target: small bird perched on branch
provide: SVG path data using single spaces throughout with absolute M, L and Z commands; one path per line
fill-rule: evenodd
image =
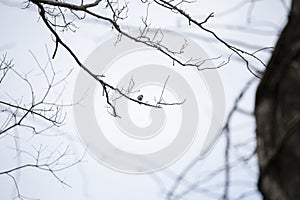
M 136 98 L 140 101 L 144 100 L 143 99 L 143 95 L 140 95 Z

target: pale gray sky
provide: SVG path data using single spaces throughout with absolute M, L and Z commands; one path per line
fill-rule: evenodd
M 32 169 L 26 169 L 16 175 L 21 192 L 25 196 L 46 200 L 58 199 L 119 200 L 127 199 L 132 200 L 162 200 L 178 175 L 198 154 L 201 141 L 196 140 L 183 156 L 170 166 L 153 174 L 136 175 L 118 172 L 99 163 L 88 152 L 84 158 L 85 162 L 59 173 L 73 188 L 62 186 L 52 175 Z M 223 38 L 253 53 L 257 45 L 262 47 L 274 45 L 278 34 L 286 19 L 286 9 L 280 1 L 269 0 L 257 1 L 251 14 L 251 21 L 246 22 L 249 11 L 249 1 L 244 1 L 245 5 L 235 12 L 227 14 L 233 8 L 242 3 L 233 1 L 212 0 L 214 1 L 198 1 L 190 5 L 185 9 L 198 19 L 202 19 L 213 11 L 216 15 L 207 25 Z M 46 45 L 51 55 L 54 45 L 48 31 L 39 19 L 36 9 L 33 5 L 30 9 L 22 9 L 21 1 L 14 1 L 0 0 L 0 24 L 1 28 L 0 47 L 1 54 L 7 52 L 8 57 L 14 59 L 16 69 L 23 73 L 29 72 L 36 64 L 29 52 L 30 49 L 42 64 L 47 62 Z M 209 56 L 228 55 L 228 51 L 220 45 L 216 43 L 206 34 L 191 26 L 187 28 L 185 20 L 174 14 L 153 6 L 149 10 L 149 19 L 154 27 L 160 27 L 178 32 L 185 35 L 195 41 L 207 52 Z M 63 35 L 64 40 L 70 44 L 80 59 L 84 61 L 93 50 L 107 40 L 116 35 L 109 26 L 89 21 L 89 24 L 81 23 L 76 24 L 80 27 L 75 33 L 67 32 Z M 32 138 L 20 132 L 16 133 L 21 137 L 20 148 L 29 149 L 34 145 L 44 144 L 53 149 L 60 143 L 64 146 L 69 145 L 76 158 L 80 158 L 84 150 L 72 118 L 72 109 L 68 107 L 66 125 L 61 129 L 53 129 L 54 133 L 66 132 L 65 136 L 49 137 L 36 136 Z M 226 101 L 226 114 L 230 109 L 234 100 L 243 86 L 251 76 L 244 64 L 233 59 L 231 63 L 218 70 L 224 85 Z M 189 174 L 184 185 L 178 188 L 179 193 L 185 189 L 185 185 L 201 178 L 208 171 L 220 167 L 224 157 L 224 140 L 222 136 L 207 158 L 199 162 Z M 229 194 L 234 199 L 243 192 L 255 189 L 257 175 L 256 160 L 247 165 L 241 165 L 235 169 L 232 179 L 235 180 Z M 76 78 L 79 70 L 76 64 L 63 48 L 59 47 L 57 56 L 53 63 L 56 70 L 62 74 L 66 73 L 69 69 L 74 68 L 73 72 L 65 83 L 64 102 L 71 102 Z M 12 137 L 0 138 L 0 171 L 4 170 L 17 165 L 21 162 L 25 163 L 30 159 L 25 156 L 20 159 L 15 158 L 15 152 L 10 148 L 14 146 L 14 141 Z M 234 120 L 233 142 L 238 142 L 254 136 L 254 120 L 238 115 Z M 216 199 L 215 195 L 209 195 L 200 192 L 204 187 L 211 188 L 214 193 L 222 193 L 222 181 L 225 177 L 222 173 L 213 180 L 204 182 L 202 187 L 186 195 L 183 199 Z M 131 0 L 129 16 L 125 23 L 130 27 L 136 27 L 141 24 L 140 16 L 144 14 L 146 8 L 140 9 L 139 4 Z M 0 176 L 0 199 L 12 199 L 15 194 L 13 182 L 7 176 Z M 4 86 L 0 87 L 11 93 L 14 97 L 26 96 L 23 87 L 12 79 Z M 255 87 L 252 87 L 243 104 L 244 108 L 248 110 L 253 109 Z M 261 199 L 260 194 L 255 194 L 244 199 Z M 37 84 L 37 90 L 40 79 L 33 76 L 33 83 Z M 209 116 L 208 110 L 202 110 L 202 117 Z M 269 54 L 260 54 L 264 59 L 268 60 Z M 253 33 L 258 29 L 263 30 L 260 34 Z M 239 153 L 245 153 L 236 151 L 232 157 Z M 134 62 L 139 63 L 140 56 Z M 108 113 L 104 113 L 105 117 L 110 117 Z M 137 120 L 137 124 L 146 122 Z M 207 102 L 202 102 L 205 108 Z M 241 31 L 238 27 L 246 30 Z

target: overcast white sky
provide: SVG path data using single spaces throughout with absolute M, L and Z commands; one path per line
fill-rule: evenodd
M 199 153 L 200 139 L 196 139 L 187 152 L 173 164 L 162 170 L 149 174 L 138 175 L 119 172 L 105 166 L 96 161 L 91 154 L 87 153 L 84 159 L 86 161 L 59 173 L 73 188 L 65 187 L 49 174 L 31 169 L 27 169 L 15 174 L 22 194 L 29 197 L 46 200 L 57 199 L 119 200 L 123 199 L 134 200 L 162 200 L 171 187 L 176 177 Z M 213 11 L 216 15 L 207 25 L 227 41 L 251 52 L 255 51 L 256 47 L 266 47 L 273 46 L 278 34 L 286 19 L 287 10 L 280 1 L 268 0 L 258 1 L 253 8 L 250 23 L 247 19 L 250 4 L 245 1 L 245 5 L 235 12 L 228 14 L 226 13 L 243 1 L 230 1 L 215 0 L 211 1 L 198 1 L 190 5 L 185 9 L 198 19 L 202 19 Z M 29 72 L 36 64 L 29 52 L 30 49 L 42 64 L 47 62 L 46 46 L 52 53 L 54 45 L 48 31 L 38 17 L 36 9 L 33 5 L 30 9 L 22 9 L 21 1 L 14 1 L 0 0 L 0 48 L 1 54 L 7 52 L 8 57 L 13 58 L 16 69 L 23 73 Z M 192 26 L 188 27 L 184 19 L 154 6 L 149 9 L 149 19 L 154 27 L 160 27 L 178 32 L 197 42 L 206 51 L 209 56 L 228 55 L 228 51 L 220 45 L 216 43 L 207 35 Z M 109 26 L 89 21 L 89 23 L 77 23 L 79 28 L 76 33 L 66 32 L 63 37 L 66 42 L 70 44 L 80 59 L 84 61 L 94 49 L 112 37 L 116 35 Z M 74 124 L 72 109 L 67 107 L 66 111 L 68 115 L 65 126 L 61 129 L 52 129 L 56 133 L 66 133 L 62 136 L 52 137 L 35 136 L 37 137 L 22 136 L 22 132 L 15 133 L 21 138 L 20 147 L 27 149 L 42 144 L 53 150 L 59 143 L 63 146 L 70 146 L 75 158 L 80 158 L 84 150 Z M 243 86 L 251 76 L 243 63 L 233 59 L 231 63 L 218 70 L 223 83 L 225 93 L 226 113 L 230 110 L 234 100 Z M 189 174 L 183 186 L 178 188 L 178 192 L 185 189 L 187 184 L 200 179 L 210 170 L 222 167 L 224 155 L 224 138 L 221 137 L 209 155 L 198 163 Z M 229 192 L 232 199 L 237 198 L 241 193 L 254 190 L 257 177 L 256 159 L 248 165 L 242 165 L 234 169 L 233 177 L 233 186 Z M 65 88 L 63 96 L 65 102 L 72 102 L 72 98 L 75 82 L 79 69 L 76 64 L 63 48 L 59 47 L 57 56 L 53 63 L 59 76 L 66 73 L 69 69 L 74 68 L 73 72 L 64 84 Z M 13 148 L 15 144 L 13 137 L 0 137 L 0 171 L 28 161 L 27 157 L 16 158 Z M 238 115 L 233 121 L 233 142 L 243 141 L 254 136 L 254 119 Z M 217 199 L 214 195 L 203 192 L 202 188 L 208 188 L 216 193 L 222 193 L 222 181 L 225 176 L 221 173 L 212 180 L 204 182 L 203 186 L 188 194 L 183 199 Z M 139 8 L 140 4 L 130 0 L 130 10 L 126 25 L 130 27 L 136 27 L 141 24 L 140 18 L 145 12 L 145 8 Z M 13 182 L 6 176 L 0 176 L 0 199 L 14 199 L 15 191 Z M 11 95 L 19 98 L 26 95 L 23 86 L 9 79 L 5 86 L 0 87 L 1 90 L 9 91 Z M 242 104 L 247 111 L 253 109 L 255 85 L 254 84 Z M 209 97 L 205 96 L 199 106 L 204 122 L 212 114 L 204 108 L 209 104 Z M 137 119 L 132 117 L 137 125 L 148 123 L 147 118 Z M 250 144 L 248 148 L 233 153 L 233 159 L 238 154 L 251 149 L 254 144 Z M 143 63 L 142 56 L 136 55 L 132 60 L 136 63 Z M 244 199 L 261 199 L 260 194 L 245 197 Z M 264 60 L 268 60 L 269 54 L 260 54 Z M 39 78 L 33 79 L 38 89 Z M 192 86 L 193 90 L 198 91 L 200 86 Z M 106 118 L 111 117 L 108 113 L 102 113 Z M 257 29 L 263 30 L 257 35 Z M 151 56 L 156 56 L 156 52 L 152 52 Z M 241 30 L 236 27 L 242 27 L 246 30 Z

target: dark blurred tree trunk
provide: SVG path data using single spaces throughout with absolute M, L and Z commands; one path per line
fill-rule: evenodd
M 257 125 L 257 150 L 259 162 L 260 175 L 258 185 L 265 199 L 270 200 L 300 200 L 300 0 L 293 0 L 288 22 L 281 34 L 260 84 L 257 90 L 256 98 L 255 113 Z

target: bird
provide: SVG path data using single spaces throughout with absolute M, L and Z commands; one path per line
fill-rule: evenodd
M 144 100 L 143 99 L 143 95 L 139 95 L 138 97 L 137 95 L 137 99 L 140 101 Z

